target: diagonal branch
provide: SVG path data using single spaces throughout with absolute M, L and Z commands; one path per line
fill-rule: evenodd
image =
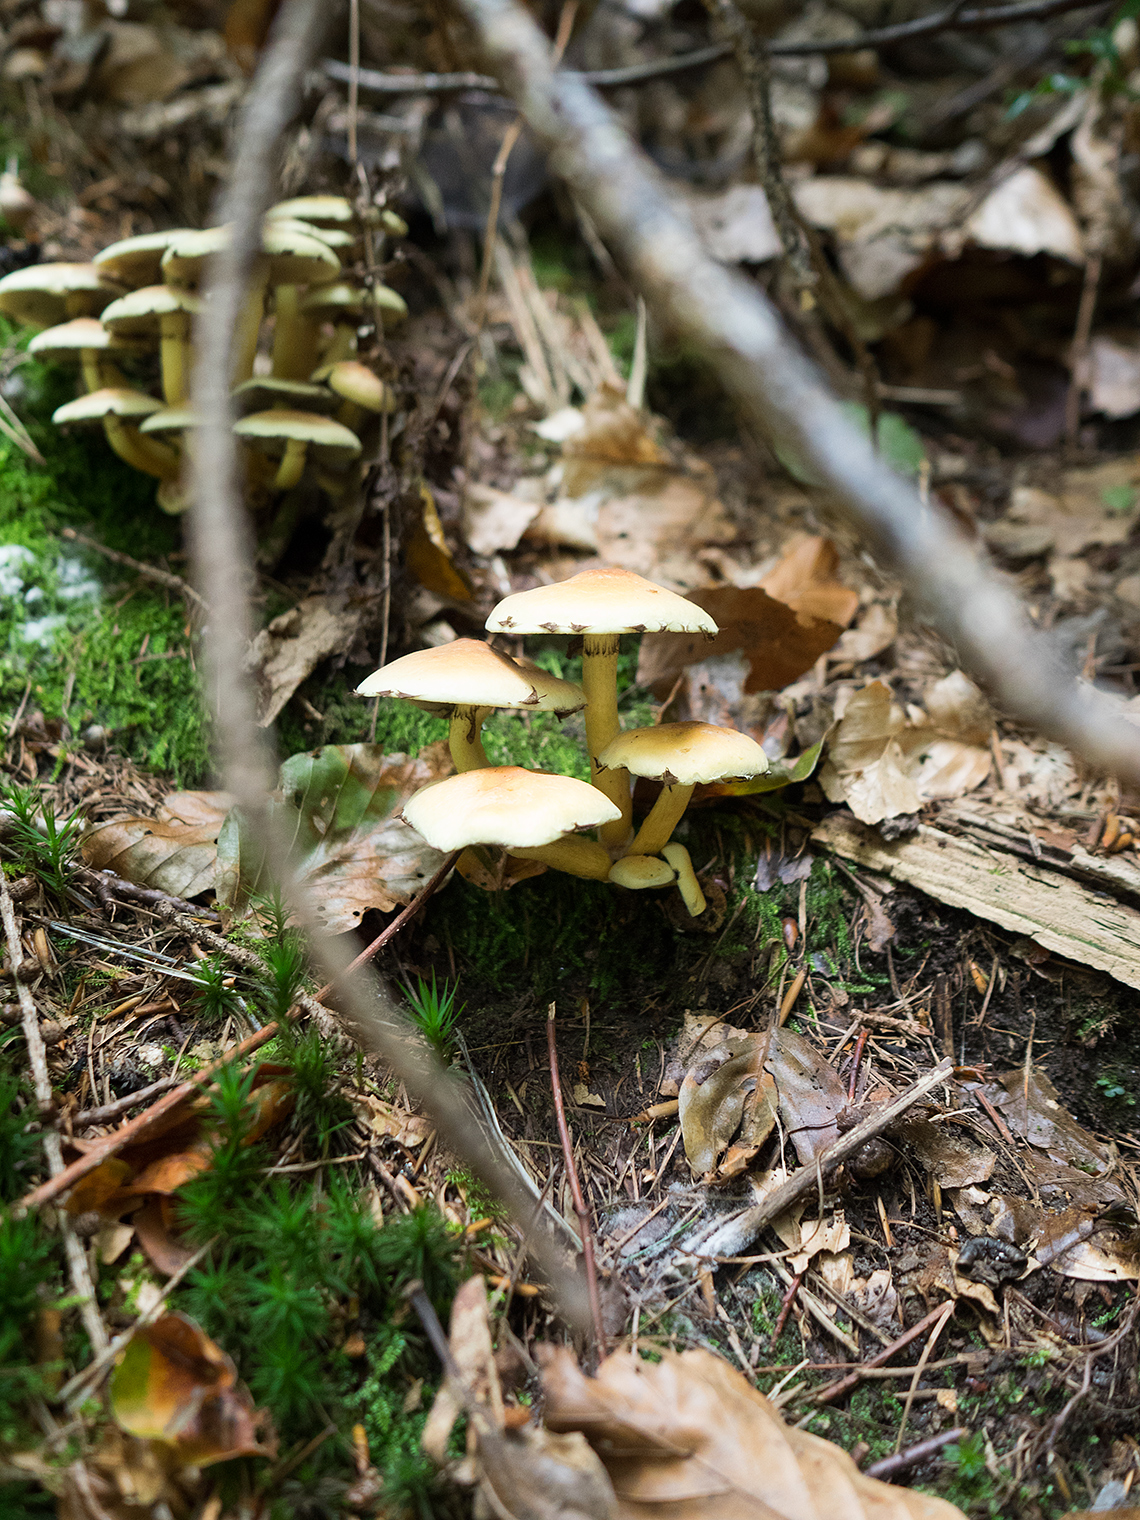
M 946 513 L 926 503 L 876 456 L 868 439 L 852 424 L 792 341 L 758 286 L 710 259 L 688 216 L 673 203 L 665 183 L 593 90 L 552 70 L 548 42 L 517 0 L 461 0 L 489 56 L 557 171 L 629 270 L 664 325 L 708 357 L 746 416 L 804 463 L 856 525 L 875 552 L 909 586 L 923 614 L 956 647 L 960 659 L 1006 712 L 1072 749 L 1097 770 L 1140 785 L 1140 732 L 1116 714 L 1107 700 L 1079 685 L 1031 625 L 1017 598 L 982 561 Z
M 346 977 L 350 956 L 343 946 L 323 933 L 289 866 L 289 843 L 267 801 L 275 780 L 273 758 L 257 724 L 255 691 L 242 663 L 253 631 L 248 592 L 253 583 L 252 538 L 237 481 L 237 452 L 229 387 L 234 337 L 260 235 L 261 219 L 275 190 L 282 138 L 300 98 L 300 82 L 319 45 L 329 11 L 321 0 L 284 0 L 243 112 L 232 173 L 218 218 L 231 226 L 231 242 L 212 267 L 197 333 L 199 359 L 192 391 L 201 422 L 196 441 L 190 539 L 195 583 L 213 610 L 203 633 L 207 689 L 214 715 L 222 783 L 241 807 L 255 836 L 264 841 L 268 862 L 308 940 L 310 957 L 339 988 L 342 1025 L 367 1051 L 381 1058 L 430 1113 L 441 1137 L 523 1222 L 534 1205 L 531 1193 L 474 1120 L 461 1083 L 443 1069 L 365 967 Z M 577 1328 L 589 1322 L 582 1281 L 548 1233 L 534 1229 L 528 1246 L 567 1320 Z

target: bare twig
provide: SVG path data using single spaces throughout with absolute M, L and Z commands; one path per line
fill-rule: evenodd
M 108 1122 L 133 1108 L 160 1096 L 178 1086 L 182 1079 L 176 1076 L 168 1076 L 102 1106 L 78 1112 L 71 1116 L 70 1123 L 73 1130 Z
M 936 1455 L 948 1445 L 960 1440 L 969 1433 L 966 1427 L 957 1427 L 921 1441 L 906 1449 L 871 1464 L 863 1470 L 866 1476 L 882 1480 L 886 1480 Z
M 78 881 L 91 887 L 104 906 L 115 899 L 152 908 L 170 906 L 181 912 L 218 922 L 219 916 L 215 910 L 175 897 L 156 888 L 148 888 L 121 878 L 112 872 L 85 867 L 74 867 L 73 874 Z
M 53 1099 L 45 1047 L 31 990 L 19 973 L 25 959 L 13 902 L 6 879 L 0 871 L 0 908 L 9 961 L 17 990 L 25 1041 L 32 1072 L 34 1093 L 45 1120 L 52 1107 Z M 80 1314 L 92 1348 L 99 1353 L 106 1347 L 108 1338 L 98 1307 L 93 1283 L 83 1245 L 76 1236 L 65 1213 L 59 1212 L 58 1223 L 65 1250 L 73 1291 L 79 1302 Z M 59 1132 L 48 1124 L 43 1133 L 44 1151 L 52 1178 L 57 1178 L 65 1171 Z
M 248 96 L 237 136 L 237 151 L 218 220 L 232 224 L 231 240 L 212 268 L 197 335 L 199 359 L 194 381 L 194 399 L 201 421 L 195 453 L 190 532 L 195 583 L 209 592 L 214 614 L 206 626 L 204 645 L 223 783 L 265 843 L 268 863 L 308 940 L 311 957 L 341 989 L 340 1024 L 362 1047 L 381 1058 L 429 1112 L 441 1137 L 521 1220 L 532 1205 L 529 1193 L 486 1134 L 473 1122 L 462 1094 L 397 1007 L 363 968 L 343 982 L 350 956 L 321 929 L 311 905 L 297 887 L 288 859 L 288 843 L 267 803 L 276 770 L 263 733 L 256 725 L 256 694 L 243 662 L 253 629 L 246 590 L 252 581 L 252 545 L 237 481 L 237 460 L 229 390 L 233 339 L 259 237 L 260 219 L 275 189 L 278 147 L 299 93 L 299 82 L 316 49 L 328 10 L 319 0 L 285 0 Z M 534 1232 L 530 1250 L 568 1321 L 578 1327 L 587 1322 L 582 1281 L 548 1233 Z
M 1107 771 L 1140 785 L 1140 732 L 1119 717 L 1109 703 L 1065 674 L 1011 592 L 987 570 L 948 514 L 925 502 L 878 458 L 870 442 L 844 414 L 787 335 L 759 287 L 711 260 L 689 220 L 673 206 L 661 176 L 646 162 L 597 96 L 581 82 L 552 71 L 546 39 L 517 0 L 463 0 L 463 6 L 537 138 L 601 232 L 620 253 L 664 326 L 711 358 L 743 412 L 800 459 L 855 521 L 870 544 L 914 592 L 922 612 L 956 648 L 959 657 L 1005 710 L 1078 753 L 1097 773 Z M 962 11 L 959 25 L 976 13 Z
M 907 22 L 863 32 L 853 37 L 823 41 L 777 42 L 768 47 L 770 57 L 824 56 L 879 47 L 948 30 L 979 31 L 1091 8 L 1089 0 L 1031 0 L 1027 3 L 965 10 L 957 6 Z M 670 57 L 618 68 L 587 71 L 565 71 L 562 77 L 602 89 L 636 85 L 701 67 L 732 54 L 731 43 L 718 43 Z M 386 95 L 459 93 L 471 91 L 498 92 L 499 82 L 495 76 L 473 72 L 451 73 L 388 73 L 363 68 L 358 71 L 358 88 Z M 329 77 L 345 83 L 352 78 L 349 66 L 337 60 L 323 59 L 322 68 Z
M 109 548 L 97 540 L 72 528 L 63 528 L 62 536 L 98 553 L 112 562 L 122 565 L 133 570 L 141 577 L 175 592 L 202 614 L 209 614 L 209 605 L 190 584 L 178 576 Z
M 940 1304 L 928 1313 L 891 1343 L 843 1378 L 813 1391 L 811 1397 L 817 1403 L 830 1403 L 855 1388 L 869 1369 L 879 1368 L 911 1344 L 939 1321 L 945 1313 L 946 1305 Z
M 575 1211 L 578 1220 L 595 1341 L 595 1355 L 600 1359 L 606 1355 L 607 1344 L 602 1316 L 595 1258 L 592 1221 L 582 1193 L 573 1151 L 573 1145 L 566 1118 L 558 1065 L 555 1018 L 556 1005 L 552 1002 L 549 1006 L 547 1024 L 547 1041 L 552 1089 L 558 1132 Z

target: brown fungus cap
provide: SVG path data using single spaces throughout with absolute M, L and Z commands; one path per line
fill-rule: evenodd
M 608 768 L 622 768 L 637 776 L 661 781 L 665 784 L 689 786 L 734 778 L 748 778 L 768 771 L 768 759 L 761 746 L 743 732 L 700 722 L 684 722 L 626 731 L 609 743 L 597 758 L 599 765 Z
M 499 603 L 486 622 L 487 630 L 512 633 L 615 634 L 642 632 L 704 632 L 711 636 L 719 630 L 710 615 L 692 602 L 629 571 L 608 567 L 583 571 L 565 581 L 513 594 Z
M 578 710 L 586 703 L 583 691 L 573 683 L 552 676 L 527 662 L 524 666 L 478 640 L 462 639 L 403 656 L 372 674 L 357 688 L 358 695 L 406 698 L 431 711 L 441 712 L 459 706 L 530 709 L 565 713 Z
M 490 767 L 472 770 L 423 787 L 404 807 L 403 818 L 436 849 L 450 851 L 477 844 L 498 845 L 507 848 L 532 848 L 546 845 L 575 830 L 593 828 L 618 816 L 618 809 L 595 788 L 576 779 L 513 767 Z

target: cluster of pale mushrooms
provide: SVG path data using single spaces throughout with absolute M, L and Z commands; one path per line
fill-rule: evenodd
M 436 849 L 447 852 L 489 845 L 569 874 L 639 890 L 677 885 L 691 916 L 699 915 L 707 906 L 686 847 L 671 838 L 698 783 L 751 779 L 769 768 L 764 749 L 743 732 L 700 722 L 671 723 L 622 732 L 619 722 L 616 679 L 620 636 L 629 633 L 682 632 L 715 635 L 719 629 L 707 612 L 681 596 L 620 568 L 583 570 L 568 580 L 510 595 L 495 607 L 485 626 L 493 633 L 566 635 L 582 638 L 582 686 L 552 676 L 525 658 L 511 658 L 481 641 L 466 638 L 403 656 L 370 675 L 357 690 L 364 697 L 401 697 L 450 720 L 449 743 L 457 774 L 420 789 L 404 807 L 404 819 Z M 568 714 L 583 710 L 592 782 L 512 766 L 490 767 L 480 739 L 482 723 L 493 710 L 502 708 Z M 660 796 L 635 832 L 632 819 L 632 786 L 635 776 L 661 783 Z
M 385 235 L 407 232 L 401 218 L 382 210 L 363 220 L 351 201 L 334 195 L 312 195 L 281 202 L 263 220 L 261 249 L 235 341 L 234 388 L 237 433 L 245 445 L 246 497 L 252 506 L 298 487 L 304 477 L 335 498 L 349 489 L 368 428 L 395 406 L 392 390 L 356 356 L 359 329 L 391 323 L 407 313 L 400 294 L 380 284 L 355 281 L 351 272 L 365 254 L 373 265 Z M 158 480 L 157 501 L 166 511 L 179 512 L 186 504 L 183 465 L 197 420 L 189 399 L 193 363 L 192 330 L 208 261 L 230 238 L 228 226 L 202 230 L 176 229 L 130 237 L 101 250 L 91 263 L 47 263 L 20 269 L 0 279 L 0 310 L 19 323 L 44 328 L 29 342 L 29 352 L 44 361 L 77 365 L 86 393 L 54 411 L 55 423 L 102 426 L 109 445 L 127 464 Z M 145 373 L 157 349 L 159 396 L 124 375 Z M 258 356 L 271 325 L 270 353 Z

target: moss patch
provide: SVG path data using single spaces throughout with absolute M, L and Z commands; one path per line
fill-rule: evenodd
M 113 731 L 115 745 L 140 763 L 169 772 L 180 785 L 200 783 L 208 769 L 208 741 L 184 606 L 177 599 L 60 537 L 62 527 L 72 526 L 137 559 L 158 559 L 178 548 L 182 531 L 154 503 L 154 482 L 123 465 L 98 438 L 64 435 L 49 422 L 53 409 L 75 393 L 68 373 L 23 361 L 8 389 L 47 464 L 38 467 L 14 444 L 0 439 L 0 707 L 12 712 L 25 697 L 49 719 L 66 719 L 73 733 L 91 722 Z M 13 328 L 0 324 L 0 338 L 17 347 Z

